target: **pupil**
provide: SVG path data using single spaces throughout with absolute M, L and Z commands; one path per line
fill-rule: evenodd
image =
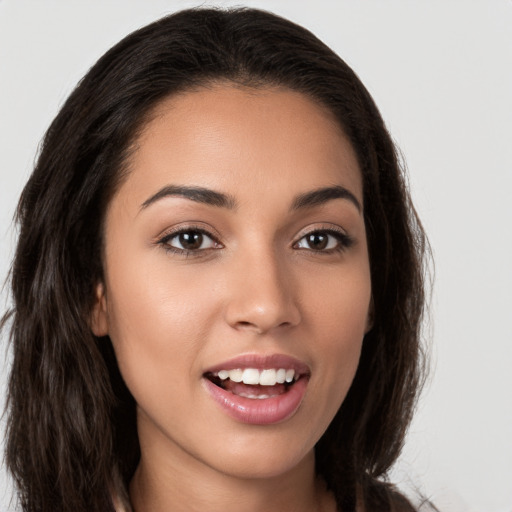
M 203 237 L 202 233 L 196 232 L 188 232 L 186 233 L 181 233 L 179 236 L 179 240 L 182 247 L 189 250 L 198 249 L 202 245 Z
M 328 241 L 328 236 L 324 234 L 320 233 L 315 233 L 308 236 L 308 244 L 311 248 L 316 250 L 320 250 L 324 249 L 327 245 Z

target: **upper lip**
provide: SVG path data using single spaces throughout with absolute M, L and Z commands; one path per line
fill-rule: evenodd
M 310 369 L 308 365 L 293 357 L 283 354 L 259 355 L 261 354 L 244 354 L 215 365 L 207 369 L 203 374 L 210 374 L 218 372 L 221 370 L 228 370 L 252 368 L 260 370 L 269 369 L 294 369 L 297 375 L 310 375 Z

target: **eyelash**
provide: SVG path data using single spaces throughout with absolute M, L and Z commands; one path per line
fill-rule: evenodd
M 201 253 L 210 252 L 210 250 L 218 249 L 223 247 L 216 237 L 203 228 L 195 226 L 186 226 L 166 234 L 157 241 L 158 244 L 163 246 L 166 251 L 172 253 L 187 257 L 192 256 L 197 256 Z M 186 234 L 199 234 L 210 239 L 211 241 L 216 247 L 210 247 L 203 249 L 182 249 L 170 245 L 170 242 L 181 235 L 185 235 Z
M 311 251 L 316 254 L 326 255 L 338 252 L 342 252 L 351 247 L 354 243 L 354 239 L 343 231 L 330 227 L 332 228 L 320 228 L 314 229 L 304 234 L 298 241 L 293 244 L 294 247 L 300 250 L 304 249 Z M 326 235 L 332 237 L 337 241 L 337 246 L 327 249 L 299 248 L 297 245 L 308 237 L 313 235 Z
M 210 251 L 223 248 L 223 246 L 215 236 L 203 228 L 194 226 L 187 226 L 176 230 L 166 234 L 157 241 L 157 244 L 162 245 L 166 251 L 172 253 L 187 257 L 200 255 Z M 354 239 L 341 230 L 330 228 L 323 229 L 319 227 L 304 234 L 294 243 L 292 247 L 298 250 L 308 250 L 316 254 L 324 254 L 326 255 L 338 252 L 342 252 L 351 247 L 354 243 Z M 201 249 L 188 249 L 175 247 L 169 244 L 173 239 L 186 234 L 199 234 L 208 238 L 214 246 Z M 316 249 L 305 247 L 298 247 L 298 245 L 308 237 L 314 236 L 312 235 L 326 235 L 334 238 L 337 242 L 336 246 L 328 249 Z

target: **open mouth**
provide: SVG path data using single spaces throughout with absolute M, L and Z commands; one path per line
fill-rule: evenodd
M 249 368 L 239 369 L 223 370 L 205 373 L 204 377 L 217 386 L 235 395 L 246 398 L 255 399 L 266 399 L 275 397 L 287 393 L 296 383 L 300 379 L 307 378 L 307 374 L 302 374 L 294 369 L 282 368 L 273 368 L 263 369 Z
M 203 373 L 203 380 L 208 393 L 224 412 L 239 422 L 256 425 L 264 425 L 275 424 L 289 419 L 298 411 L 305 396 L 310 376 L 310 369 L 306 364 L 290 356 L 279 354 L 268 355 L 246 354 L 208 369 Z

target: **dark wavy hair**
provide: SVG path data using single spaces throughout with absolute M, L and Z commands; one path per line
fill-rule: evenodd
M 316 447 L 316 471 L 324 479 L 344 512 L 356 511 L 356 502 L 366 510 L 414 510 L 386 479 L 387 471 L 398 457 L 423 378 L 424 366 L 420 341 L 420 326 L 424 305 L 426 238 L 410 200 L 396 148 L 369 93 L 348 65 L 307 30 L 273 14 L 253 9 L 199 9 L 177 12 L 132 33 L 101 57 L 73 91 L 46 133 L 34 171 L 22 193 L 17 212 L 20 234 L 11 273 L 13 308 L 3 318 L 4 327 L 9 324 L 13 362 L 8 385 L 6 463 L 17 484 L 19 501 L 24 512 L 114 511 L 113 495 L 128 504 L 127 487 L 140 457 L 135 418 L 135 404 L 120 375 L 109 337 L 97 338 L 91 332 L 89 321 L 97 283 L 102 280 L 102 226 L 108 202 L 127 173 L 127 164 L 136 139 L 156 106 L 170 95 L 219 82 L 254 87 L 278 86 L 302 93 L 333 113 L 355 150 L 363 177 L 364 211 L 369 250 L 373 296 L 373 328 L 365 337 L 358 370 L 346 399 Z

